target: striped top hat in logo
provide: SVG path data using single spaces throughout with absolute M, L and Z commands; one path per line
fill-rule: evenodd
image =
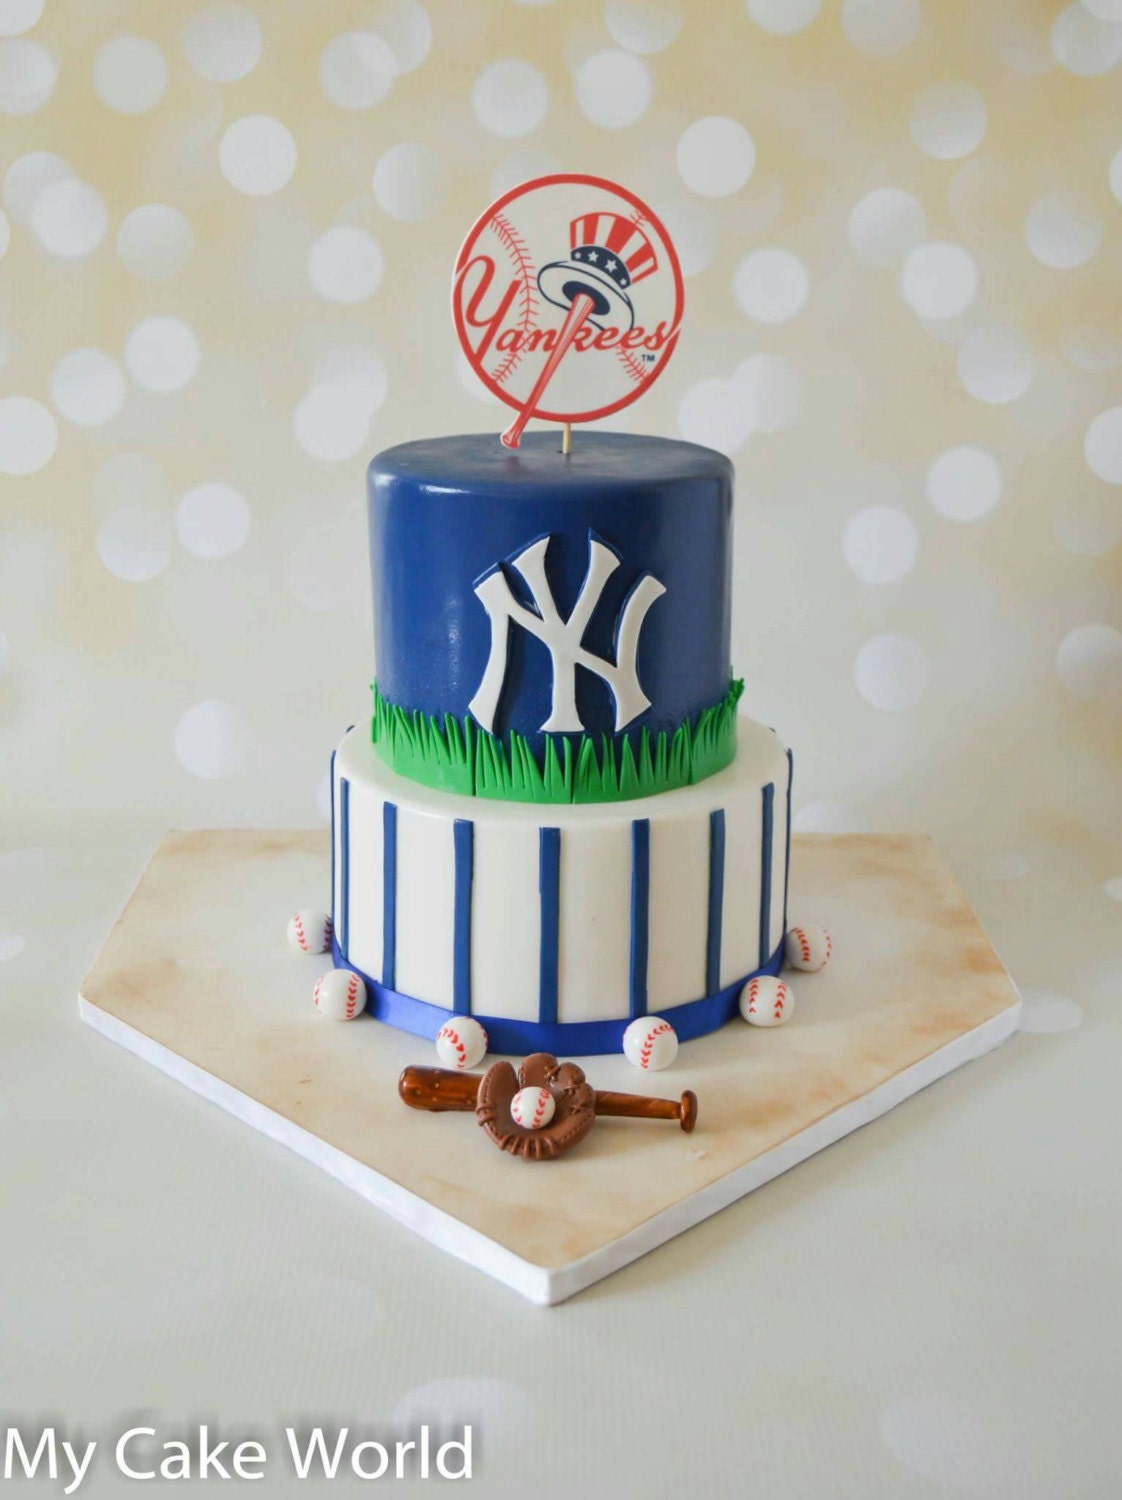
M 659 375 L 677 344 L 684 301 L 682 275 L 675 249 L 658 217 L 639 199 L 615 183 L 591 176 L 560 174 L 531 180 L 508 192 L 481 215 L 460 248 L 453 279 L 453 314 L 463 352 L 482 383 L 518 413 L 501 440 L 515 448 L 530 417 L 566 423 L 588 422 L 607 415 L 637 399 Z

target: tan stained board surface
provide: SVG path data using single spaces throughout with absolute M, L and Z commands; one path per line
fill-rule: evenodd
M 283 935 L 288 914 L 326 891 L 328 840 L 321 832 L 203 831 L 164 837 L 80 992 L 88 1007 L 113 1018 L 503 1247 L 532 1266 L 561 1267 L 594 1253 L 849 1105 L 1018 1004 L 1016 991 L 962 894 L 928 839 L 915 836 L 795 836 L 790 919 L 821 922 L 834 936 L 834 959 L 819 975 L 789 974 L 798 1001 L 792 1022 L 771 1031 L 734 1022 L 715 1035 L 684 1045 L 672 1070 L 641 1076 L 619 1056 L 581 1060 L 597 1088 L 674 1096 L 692 1087 L 701 1101 L 697 1131 L 688 1137 L 668 1123 L 603 1119 L 574 1153 L 554 1163 L 530 1164 L 500 1154 L 469 1116 L 408 1111 L 396 1095 L 396 1078 L 406 1063 L 435 1063 L 432 1045 L 366 1018 L 347 1024 L 325 1022 L 311 1007 L 311 985 L 330 959 L 293 953 Z

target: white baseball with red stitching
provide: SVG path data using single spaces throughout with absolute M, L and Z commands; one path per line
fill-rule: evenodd
M 548 1125 L 554 1116 L 556 1107 L 554 1097 L 548 1089 L 536 1086 L 529 1086 L 521 1089 L 516 1093 L 511 1103 L 511 1116 L 516 1124 L 525 1130 L 536 1130 Z
M 755 1026 L 768 1027 L 778 1026 L 789 1020 L 794 1011 L 795 1001 L 794 993 L 785 981 L 775 976 L 761 975 L 750 980 L 741 991 L 739 1005 L 741 1014 L 746 1021 Z
M 313 1002 L 317 1011 L 328 1019 L 337 1020 L 352 1020 L 364 1010 L 367 1002 L 367 994 L 365 984 L 357 974 L 347 969 L 333 969 L 322 975 L 317 981 L 313 991 Z
M 792 926 L 788 931 L 785 944 L 785 958 L 788 966 L 806 972 L 815 972 L 823 968 L 831 956 L 832 942 L 829 934 L 821 926 L 806 924 L 799 926 Z
M 488 1049 L 488 1040 L 485 1028 L 471 1016 L 461 1016 L 445 1023 L 438 1032 L 435 1040 L 437 1055 L 443 1066 L 454 1069 L 468 1069 L 477 1065 L 484 1057 Z
M 287 924 L 287 938 L 292 947 L 302 952 L 318 954 L 326 951 L 331 947 L 332 925 L 330 916 L 320 909 L 306 908 L 296 911 Z
M 678 1038 L 671 1024 L 657 1015 L 635 1019 L 627 1028 L 623 1037 L 623 1051 L 628 1061 L 634 1066 L 644 1071 L 659 1071 L 668 1067 L 674 1062 L 678 1051 Z

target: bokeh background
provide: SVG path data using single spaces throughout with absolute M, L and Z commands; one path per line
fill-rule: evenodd
M 368 716 L 373 661 L 362 478 L 371 452 L 411 436 L 499 428 L 507 417 L 466 372 L 448 316 L 449 272 L 463 232 L 492 196 L 550 169 L 588 170 L 623 181 L 666 217 L 688 273 L 685 335 L 664 378 L 613 424 L 718 445 L 738 463 L 735 654 L 752 710 L 793 744 L 802 829 L 920 829 L 940 839 L 1011 961 L 1022 950 L 1055 1025 L 1076 1016 L 1067 977 L 1072 946 L 1110 958 L 1122 896 L 1122 593 L 1122 110 L 1122 0 L 840 0 L 332 0 L 202 4 L 195 0 L 0 0 L 0 806 L 14 816 L 91 809 L 167 824 L 302 824 L 326 818 L 326 758 L 345 726 Z

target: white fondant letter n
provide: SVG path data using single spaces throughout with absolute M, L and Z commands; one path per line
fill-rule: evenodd
M 615 729 L 617 733 L 651 705 L 638 680 L 636 661 L 641 628 L 651 604 L 665 592 L 665 586 L 648 573 L 640 579 L 624 603 L 617 625 L 614 662 L 595 655 L 583 647 L 582 639 L 607 582 L 620 563 L 612 548 L 590 535 L 588 568 L 575 604 L 567 620 L 561 618 L 546 575 L 545 560 L 550 538 L 546 536 L 531 544 L 511 561 L 525 580 L 537 612 L 517 601 L 501 568 L 497 568 L 474 587 L 487 613 L 491 624 L 490 652 L 482 680 L 468 708 L 483 729 L 492 732 L 506 676 L 510 625 L 512 621 L 542 641 L 549 651 L 552 671 L 551 713 L 540 727 L 542 731 L 581 731 L 584 727 L 576 707 L 576 666 L 581 666 L 601 677 L 612 693 L 615 711 Z

